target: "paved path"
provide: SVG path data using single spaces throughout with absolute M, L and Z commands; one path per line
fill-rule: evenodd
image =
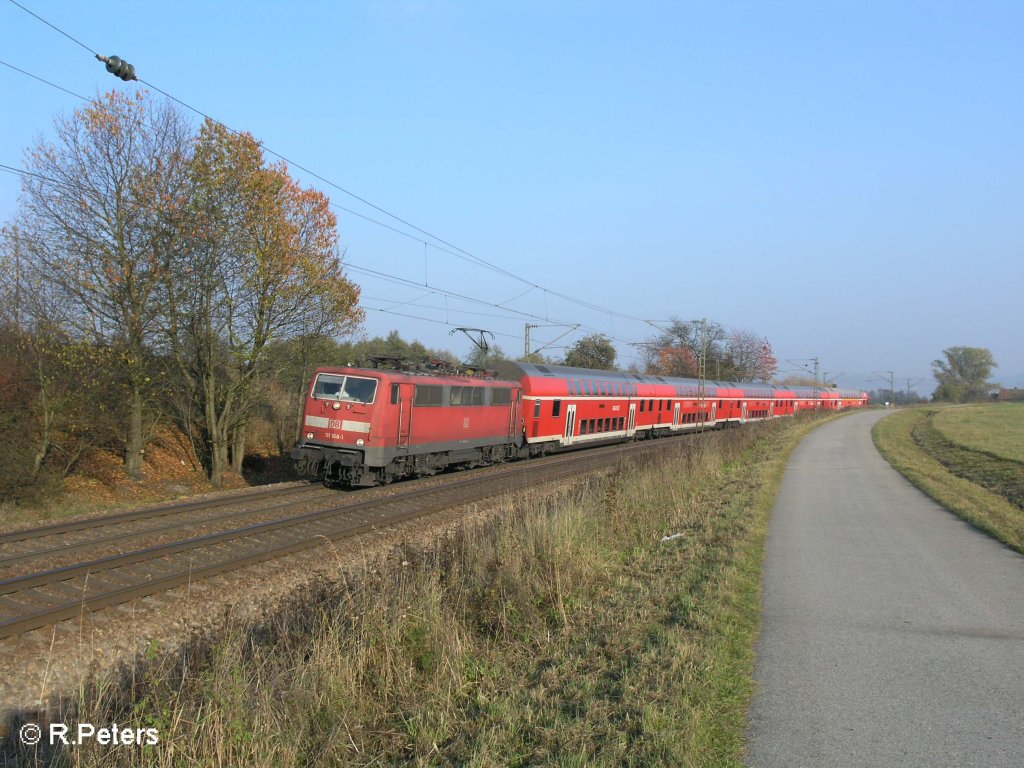
M 757 647 L 756 677 L 759 690 L 751 709 L 748 765 L 793 768 L 801 766 L 1024 766 L 1024 558 L 977 531 L 936 505 L 889 467 L 872 445 L 869 428 L 885 413 L 865 412 L 831 422 L 811 433 L 793 454 L 771 522 L 766 556 L 762 634 Z

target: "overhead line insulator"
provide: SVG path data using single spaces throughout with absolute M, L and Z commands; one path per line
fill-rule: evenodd
M 96 53 L 96 58 L 105 64 L 107 71 L 125 81 L 138 80 L 134 66 L 117 56 L 106 57 Z

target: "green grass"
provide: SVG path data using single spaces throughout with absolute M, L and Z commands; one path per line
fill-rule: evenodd
M 713 766 L 742 764 L 747 710 L 753 690 L 754 643 L 759 629 L 761 568 L 768 519 L 791 449 L 819 420 L 792 419 L 678 441 L 671 459 L 623 465 L 606 477 L 588 479 L 553 497 L 509 497 L 500 518 L 463 530 L 425 549 L 400 551 L 393 560 L 409 565 L 351 576 L 347 588 L 306 595 L 266 626 L 248 628 L 212 642 L 196 642 L 177 655 L 153 657 L 124 678 L 102 680 L 79 702 L 79 719 L 161 729 L 157 748 L 111 750 L 90 746 L 59 756 L 58 762 L 76 765 L 408 765 Z
M 990 418 L 989 408 L 1004 408 L 1000 405 L 975 408 L 921 408 L 898 411 L 877 423 L 873 432 L 875 443 L 884 457 L 899 471 L 924 492 L 948 509 L 1019 552 L 1024 553 L 1024 465 L 1000 456 L 987 448 L 994 443 L 1001 452 L 1014 442 L 997 436 L 985 443 L 977 424 Z M 970 429 L 955 432 L 960 442 L 948 439 L 949 424 L 971 424 Z M 968 439 L 974 447 L 964 447 Z M 976 422 L 972 416 L 981 416 Z
M 948 440 L 966 448 L 1024 464 L 1024 403 L 992 403 L 947 408 L 937 413 L 933 420 L 935 428 Z

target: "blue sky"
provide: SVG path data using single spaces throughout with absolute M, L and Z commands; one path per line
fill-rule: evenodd
M 894 371 L 901 388 L 910 377 L 923 394 L 934 389 L 929 363 L 951 345 L 989 347 L 1000 365 L 996 380 L 1024 387 L 1024 3 L 307 2 L 303 3 L 144 2 L 127 6 L 18 0 L 91 48 L 132 61 L 141 77 L 381 208 L 526 281 L 517 281 L 421 243 L 429 238 L 300 171 L 294 174 L 329 194 L 333 202 L 414 235 L 406 237 L 339 210 L 339 227 L 349 263 L 420 285 L 403 285 L 353 269 L 350 274 L 362 287 L 369 336 L 397 329 L 405 336 L 466 355 L 471 345 L 444 323 L 491 329 L 506 352 L 520 353 L 525 322 L 583 324 L 556 347 L 596 330 L 615 337 L 621 364 L 636 359 L 636 346 L 658 332 L 646 322 L 705 317 L 769 337 L 781 362 L 815 357 L 845 385 L 880 388 L 875 372 Z M 110 76 L 87 52 L 7 1 L 0 0 L 0 59 L 88 97 L 111 88 L 135 89 Z M 50 132 L 54 115 L 80 106 L 77 99 L 0 65 L 0 163 L 21 167 L 25 148 Z M 0 220 L 17 210 L 18 177 L 0 172 Z M 564 329 L 535 328 L 534 341 L 548 342 Z M 556 292 L 598 307 L 600 311 L 558 298 Z

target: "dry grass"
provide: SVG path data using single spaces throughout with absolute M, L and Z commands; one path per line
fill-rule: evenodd
M 164 427 L 148 443 L 143 464 L 143 480 L 135 484 L 126 477 L 121 457 L 106 451 L 91 451 L 79 461 L 75 473 L 61 481 L 55 481 L 48 487 L 35 489 L 36 493 L 25 495 L 17 500 L 0 498 L 0 530 L 27 525 L 43 525 L 75 516 L 101 513 L 208 492 L 214 490 L 202 470 L 184 436 L 176 430 Z M 226 473 L 224 488 L 245 488 L 246 482 L 237 475 Z
M 624 465 L 607 477 L 584 481 L 552 500 L 508 499 L 501 516 L 418 551 L 402 551 L 393 570 L 351 581 L 344 589 L 303 596 L 271 626 L 239 630 L 235 636 L 195 644 L 173 657 L 154 656 L 115 684 L 110 679 L 82 696 L 81 720 L 160 729 L 161 744 L 154 749 L 82 747 L 53 757 L 59 765 L 240 765 L 263 766 L 348 765 L 741 765 L 745 714 L 752 692 L 753 646 L 759 624 L 760 576 L 767 522 L 790 450 L 815 423 L 802 418 L 679 441 L 673 458 L 641 466 Z
M 1024 510 L 1006 497 L 1017 498 L 1010 486 L 1024 479 L 1024 471 L 1009 467 L 1010 483 L 991 483 L 998 475 L 985 469 L 994 461 L 999 462 L 999 473 L 1006 471 L 1005 460 L 992 459 L 990 455 L 961 448 L 954 443 L 935 438 L 936 429 L 931 425 L 934 408 L 919 408 L 899 411 L 884 419 L 875 426 L 873 434 L 877 447 L 890 464 L 924 492 L 948 509 L 1019 552 L 1024 553 Z M 947 425 L 978 411 L 964 408 L 952 408 L 939 411 L 934 420 Z M 984 488 L 979 482 L 990 485 L 991 489 Z

